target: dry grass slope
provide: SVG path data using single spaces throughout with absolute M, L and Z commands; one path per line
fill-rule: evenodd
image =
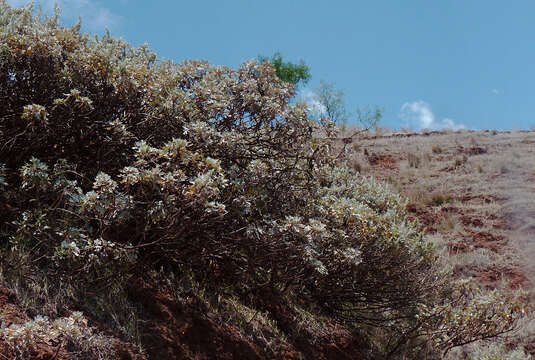
M 362 173 L 389 182 L 391 186 L 409 199 L 408 210 L 420 223 L 427 235 L 446 256 L 459 277 L 475 277 L 482 286 L 489 288 L 523 288 L 529 291 L 531 302 L 535 301 L 535 264 L 533 260 L 535 253 L 535 132 L 518 131 L 508 132 L 482 131 L 446 131 L 428 133 L 371 135 L 357 142 L 350 159 Z M 450 358 L 463 359 L 473 356 L 480 358 L 503 358 L 517 356 L 520 352 L 508 355 L 502 350 L 518 346 L 524 347 L 531 355 L 535 355 L 535 319 L 527 319 L 515 333 L 501 339 L 491 346 L 485 343 L 463 348 L 451 354 Z M 482 348 L 491 349 L 485 357 L 480 353 Z

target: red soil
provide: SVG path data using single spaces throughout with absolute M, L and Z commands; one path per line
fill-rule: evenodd
M 365 359 L 359 352 L 363 349 L 363 343 L 359 341 L 346 329 L 336 324 L 331 324 L 328 333 L 325 337 L 319 337 L 308 329 L 301 329 L 302 333 L 294 337 L 291 345 L 281 344 L 262 344 L 262 339 L 252 342 L 248 336 L 213 312 L 209 308 L 203 301 L 194 296 L 178 300 L 164 291 L 156 289 L 138 279 L 131 287 L 131 296 L 144 306 L 143 316 L 146 323 L 142 340 L 150 359 L 278 359 L 300 359 L 304 358 L 317 359 Z M 262 310 L 270 311 L 279 328 L 287 334 L 296 333 L 288 331 L 295 330 L 295 314 L 287 308 L 282 299 L 266 291 L 258 299 Z
M 28 318 L 22 311 L 14 293 L 3 287 L 0 287 L 0 322 L 3 326 L 7 327 L 13 324 L 21 324 L 28 320 Z M 61 343 L 57 348 L 44 343 L 35 343 L 32 349 L 32 352 L 28 360 L 67 360 L 71 358 L 64 348 L 62 348 Z M 20 354 L 3 339 L 0 338 L 0 353 L 3 359 L 11 359 L 20 358 Z
M 495 202 L 499 200 L 501 200 L 496 197 L 491 195 L 473 195 L 465 194 L 458 197 L 458 200 L 463 203 L 471 202 L 474 204 L 483 203 L 487 204 Z
M 470 156 L 483 154 L 487 153 L 487 149 L 481 147 L 475 146 L 464 150 L 464 153 Z
M 494 216 L 486 218 L 469 214 L 454 206 L 445 206 L 438 210 L 430 206 L 419 206 L 415 204 L 407 204 L 407 211 L 413 219 L 418 219 L 422 230 L 432 234 L 437 232 L 436 225 L 440 222 L 444 215 L 457 215 L 464 228 L 461 235 L 449 242 L 448 249 L 453 254 L 468 252 L 483 248 L 502 255 L 512 250 L 508 245 L 508 240 L 505 236 L 485 231 L 480 231 L 473 228 L 481 228 L 490 223 L 493 229 L 511 229 L 511 223 L 505 219 Z M 489 267 L 481 268 L 467 265 L 466 269 L 487 288 L 496 288 L 503 279 L 507 280 L 509 285 L 512 289 L 527 288 L 531 285 L 522 269 L 515 267 L 499 267 L 489 263 Z M 498 200 L 494 197 L 485 195 L 463 195 L 459 199 L 464 202 L 482 201 L 486 203 Z
M 483 227 L 484 225 L 483 221 L 480 218 L 472 217 L 468 215 L 462 215 L 460 218 L 460 220 L 464 226 Z
M 441 217 L 439 214 L 435 214 L 432 209 L 420 207 L 415 204 L 411 203 L 407 205 L 406 209 L 409 214 L 409 219 L 414 220 L 418 220 L 421 225 L 420 230 L 425 231 L 430 234 L 434 234 L 438 231 L 435 226 L 440 222 Z
M 132 286 L 129 294 L 144 307 L 143 315 L 145 323 L 142 339 L 150 359 L 258 359 L 262 357 L 263 350 L 243 337 L 237 328 L 220 321 L 215 314 L 209 312 L 204 303 L 195 297 L 187 298 L 183 302 L 175 301 L 170 294 L 160 292 L 138 279 Z
M 523 288 L 525 289 L 531 286 L 531 282 L 526 277 L 520 269 L 507 268 L 501 269 L 493 267 L 483 270 L 478 270 L 475 277 L 483 284 L 490 289 L 496 288 L 502 280 L 502 279 L 506 279 L 510 288 L 515 289 Z
M 474 249 L 482 248 L 486 248 L 494 252 L 499 253 L 503 253 L 504 247 L 507 243 L 507 241 L 504 236 L 490 234 L 492 233 L 482 231 L 478 232 L 468 229 L 467 231 L 468 235 L 472 240 L 472 245 Z
M 373 153 L 366 157 L 370 165 L 383 168 L 386 169 L 397 169 L 397 164 L 396 166 L 397 160 L 390 154 L 379 154 Z
M 0 325 L 7 327 L 13 324 L 22 324 L 30 319 L 22 311 L 14 293 L 4 287 L 0 287 Z M 60 343 L 56 346 L 52 346 L 42 342 L 37 342 L 31 345 L 30 354 L 24 353 L 24 359 L 31 360 L 68 360 L 72 358 L 65 347 L 65 343 Z M 117 360 L 146 360 L 144 356 L 136 355 L 132 344 L 126 343 L 118 339 L 112 340 L 114 350 L 117 355 Z M 16 348 L 7 343 L 4 339 L 0 338 L 0 359 L 22 359 L 21 355 Z

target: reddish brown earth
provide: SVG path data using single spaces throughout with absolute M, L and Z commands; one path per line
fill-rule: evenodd
M 379 178 L 385 178 L 388 176 L 394 176 L 399 173 L 398 163 L 397 165 L 399 159 L 395 158 L 393 155 L 385 153 L 369 153 L 366 157 L 367 161 L 372 169 L 374 174 Z
M 503 230 L 503 229 L 510 230 L 512 225 L 502 218 L 467 215 L 463 215 L 458 208 L 452 207 L 442 207 L 439 212 L 431 206 L 427 207 L 417 206 L 413 204 L 409 204 L 406 209 L 414 218 L 418 219 L 423 230 L 429 234 L 433 234 L 437 233 L 436 224 L 440 222 L 441 213 L 455 213 L 459 215 L 459 219 L 463 227 L 463 236 L 456 237 L 448 243 L 448 248 L 451 254 L 466 253 L 478 249 L 483 248 L 502 255 L 515 250 L 510 245 L 509 240 L 506 236 L 486 231 L 479 231 L 473 228 L 480 228 L 487 224 L 491 224 L 492 228 Z M 524 272 L 523 267 L 511 265 L 504 267 L 498 267 L 491 264 L 484 268 L 468 266 L 469 272 L 475 276 L 486 288 L 496 288 L 504 278 L 509 282 L 509 286 L 513 289 L 522 288 L 529 288 L 533 285 Z M 485 202 L 487 197 L 470 197 L 470 199 L 484 199 Z
M 0 287 L 0 314 L 1 326 L 7 327 L 13 324 L 21 324 L 28 320 L 28 317 L 22 311 L 14 293 L 3 287 Z M 30 359 L 41 360 L 66 360 L 71 359 L 67 351 L 60 346 L 56 347 L 53 347 L 44 343 L 39 343 L 33 346 Z M 0 353 L 3 359 L 11 359 L 20 358 L 20 356 L 7 342 L 0 338 Z
M 435 181 L 440 185 L 438 190 L 452 199 L 439 206 L 412 199 L 406 207 L 411 218 L 420 222 L 421 229 L 430 235 L 444 237 L 446 249 L 452 254 L 468 254 L 479 249 L 487 250 L 496 255 L 506 257 L 515 252 L 513 233 L 517 231 L 530 236 L 535 235 L 535 225 L 525 224 L 510 214 L 480 210 L 487 206 L 501 207 L 511 198 L 495 189 L 496 183 L 512 173 L 494 173 L 492 169 L 483 166 L 485 184 L 478 187 L 473 176 L 462 182 L 462 176 L 477 172 L 474 164 L 482 157 L 502 153 L 503 147 L 452 142 L 439 132 L 429 132 L 422 134 L 412 133 L 387 136 L 373 136 L 362 140 L 365 151 L 354 163 L 369 165 L 363 171 L 365 176 L 371 175 L 381 180 L 394 179 L 393 183 L 403 196 L 412 192 L 429 193 L 427 187 Z M 142 305 L 141 320 L 143 326 L 141 338 L 146 356 L 135 355 L 132 344 L 124 343 L 118 337 L 113 341 L 121 359 L 251 359 L 367 359 L 365 341 L 355 336 L 341 325 L 333 323 L 323 324 L 321 330 L 313 327 L 303 327 L 296 323 L 297 313 L 287 305 L 281 295 L 264 290 L 255 295 L 255 305 L 260 311 L 268 313 L 280 331 L 286 335 L 285 343 L 252 318 L 248 327 L 257 327 L 256 332 L 236 327 L 203 300 L 193 294 L 177 298 L 164 289 L 136 280 L 131 284 L 129 295 Z M 512 262 L 501 262 L 497 264 L 465 264 L 457 270 L 460 275 L 467 274 L 477 279 L 483 287 L 490 289 L 502 286 L 505 279 L 511 289 L 534 287 L 523 265 Z M 4 288 L 0 288 L 0 314 L 5 326 L 22 323 L 28 319 L 13 294 Z M 44 344 L 37 348 L 31 359 L 70 359 L 68 352 L 62 347 L 55 348 Z M 426 155 L 432 160 L 418 169 L 409 168 L 406 155 L 411 151 L 422 158 Z M 14 357 L 12 349 L 0 338 L 0 354 L 9 359 Z M 528 352 L 535 355 L 535 342 L 522 342 Z M 425 153 L 422 145 L 414 146 L 421 138 L 431 142 Z M 449 217 L 456 226 L 454 230 L 440 224 Z M 466 156 L 469 161 L 458 166 L 453 164 L 459 156 Z M 527 176 L 527 182 L 532 185 L 535 181 L 535 171 Z M 439 145 L 442 149 L 438 155 L 431 151 L 431 146 Z M 480 134 L 491 139 L 491 133 Z M 408 150 L 409 145 L 419 150 Z M 393 145 L 395 141 L 407 141 Z M 448 181 L 442 179 L 449 175 Z
M 390 182 L 393 188 L 409 199 L 407 210 L 411 219 L 419 221 L 421 228 L 439 248 L 450 254 L 457 276 L 475 278 L 484 289 L 506 288 L 527 290 L 532 302 L 535 282 L 535 266 L 532 259 L 535 255 L 535 187 L 535 131 L 498 132 L 494 131 L 431 131 L 423 133 L 401 133 L 374 135 L 363 138 L 359 145 L 363 151 L 354 153 L 352 160 L 359 163 L 363 169 L 362 174 Z M 504 342 L 509 347 L 523 346 L 531 355 L 535 355 L 535 317 L 531 314 L 515 335 Z M 442 195 L 441 205 L 432 201 L 432 194 Z M 389 155 L 369 157 L 377 153 Z M 409 158 L 416 159 L 416 163 L 409 163 Z
M 526 288 L 530 285 L 530 281 L 520 269 L 510 268 L 502 268 L 492 267 L 484 270 L 478 269 L 476 271 L 476 278 L 489 289 L 497 288 L 504 277 L 508 280 L 510 288 L 513 289 Z
M 308 359 L 318 359 L 333 360 L 366 359 L 363 353 L 367 348 L 366 343 L 364 340 L 355 336 L 340 324 L 332 323 L 323 324 L 322 329 L 313 329 L 305 327 L 300 329 L 300 336 L 295 338 L 293 344 L 295 348 Z M 261 308 L 268 311 L 273 314 L 279 328 L 288 334 L 294 333 L 297 327 L 295 321 L 299 315 L 287 305 L 282 296 L 267 289 L 262 289 L 255 295 Z
M 220 360 L 243 359 L 247 360 L 268 359 L 314 359 L 333 360 L 368 359 L 362 352 L 366 347 L 365 342 L 339 324 L 326 324 L 321 330 L 298 327 L 295 320 L 299 316 L 285 302 L 282 297 L 265 290 L 258 294 L 259 304 L 263 311 L 272 311 L 278 327 L 288 335 L 289 343 L 281 343 L 268 329 L 263 329 L 264 338 L 252 338 L 217 314 L 206 302 L 193 295 L 177 299 L 164 289 L 157 289 L 141 280 L 136 280 L 130 285 L 129 295 L 143 307 L 142 318 L 143 327 L 141 337 L 146 355 L 136 354 L 133 345 L 122 341 L 118 338 L 111 340 L 118 360 L 164 359 Z M 6 288 L 0 287 L 0 317 L 5 327 L 14 324 L 21 324 L 28 320 L 14 294 Z M 34 346 L 27 360 L 67 360 L 72 358 L 62 343 L 55 347 L 40 342 Z M 0 359 L 12 359 L 19 358 L 14 348 L 0 338 Z M 266 338 L 271 338 L 271 343 L 267 342 Z
M 277 343 L 269 345 L 260 339 L 253 341 L 239 329 L 225 321 L 209 307 L 206 303 L 194 296 L 177 300 L 164 291 L 158 290 L 138 279 L 131 288 L 131 296 L 143 305 L 143 315 L 146 325 L 142 340 L 150 359 L 229 359 L 300 359 L 304 358 L 332 360 L 339 359 L 366 359 L 360 352 L 365 347 L 363 341 L 356 338 L 346 329 L 336 324 L 329 324 L 330 327 L 325 336 L 319 336 L 308 329 L 302 329 L 303 333 L 290 339 L 290 344 Z M 298 316 L 288 308 L 282 298 L 264 290 L 263 294 L 258 294 L 259 306 L 264 310 L 271 311 L 279 328 L 287 334 L 295 333 L 295 320 Z M 273 334 L 264 334 L 268 337 Z
M 421 229 L 429 234 L 437 234 L 437 225 L 445 214 L 456 214 L 463 227 L 463 236 L 456 237 L 448 243 L 448 248 L 451 254 L 465 253 L 483 248 L 502 255 L 507 252 L 514 251 L 511 247 L 507 238 L 503 235 L 485 231 L 477 231 L 488 223 L 492 228 L 502 230 L 512 230 L 512 225 L 507 219 L 491 216 L 486 217 L 481 215 L 465 214 L 458 208 L 454 206 L 446 206 L 439 209 L 433 206 L 425 206 L 421 204 L 408 203 L 407 210 L 412 219 L 417 219 L 421 225 Z M 509 282 L 509 286 L 513 289 L 531 287 L 531 282 L 525 274 L 523 268 L 514 266 L 500 267 L 490 265 L 484 268 L 467 266 L 469 272 L 487 288 L 496 288 L 504 278 Z M 471 201 L 488 203 L 500 200 L 491 196 L 475 195 L 463 195 L 458 198 L 463 204 Z
M 0 338 L 0 359 L 16 359 L 39 360 L 68 360 L 73 359 L 64 343 L 60 343 L 56 346 L 52 346 L 42 342 L 33 343 L 29 354 L 22 355 L 15 349 L 7 343 L 4 339 Z M 4 327 L 8 327 L 13 324 L 22 324 L 30 319 L 22 310 L 21 305 L 18 301 L 15 294 L 6 288 L 0 286 L 0 324 Z M 112 345 L 118 360 L 144 360 L 146 357 L 135 354 L 134 346 L 118 339 L 112 339 Z
M 162 293 L 139 280 L 130 288 L 130 295 L 143 306 L 143 316 L 147 322 L 144 331 L 142 341 L 145 345 L 148 356 L 152 359 L 231 359 L 239 357 L 243 359 L 258 359 L 263 357 L 263 349 L 241 337 L 238 329 L 232 326 L 219 321 L 216 314 L 212 313 L 204 303 L 195 297 L 187 298 L 182 301 L 176 301 L 167 293 Z
M 367 158 L 368 161 L 370 165 L 375 166 L 380 168 L 391 169 L 395 169 L 398 167 L 396 166 L 397 160 L 390 154 L 381 154 L 371 153 Z
M 413 203 L 409 203 L 406 208 L 408 213 L 410 214 L 409 217 L 412 220 L 418 220 L 420 224 L 420 230 L 432 234 L 436 233 L 437 229 L 436 230 L 435 225 L 439 223 L 440 215 L 426 208 Z

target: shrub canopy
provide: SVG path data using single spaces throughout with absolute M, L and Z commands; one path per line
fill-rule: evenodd
M 405 214 L 405 200 L 384 185 L 352 172 L 336 154 L 336 129 L 332 123 L 309 121 L 304 105 L 288 103 L 295 93 L 292 85 L 280 81 L 270 63 L 246 62 L 236 70 L 202 61 L 187 61 L 180 64 L 160 60 L 145 46 L 136 48 L 109 35 L 93 38 L 80 32 L 80 25 L 61 27 L 57 16 L 41 18 L 32 14 L 32 8 L 15 9 L 0 0 L 0 182 L 3 207 L 0 217 L 3 272 L 13 272 L 23 263 L 73 287 L 98 290 L 110 283 L 123 284 L 134 274 L 153 269 L 192 275 L 215 292 L 232 292 L 244 298 L 265 286 L 282 293 L 288 301 L 303 303 L 317 314 L 326 315 L 374 338 L 387 353 L 408 344 L 415 349 L 431 346 L 439 350 L 509 331 L 523 310 L 521 303 L 498 292 L 483 293 L 467 283 L 454 281 L 431 246 Z

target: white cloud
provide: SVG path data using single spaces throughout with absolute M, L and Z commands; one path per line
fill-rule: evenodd
M 420 101 L 406 102 L 401 106 L 399 117 L 405 121 L 405 126 L 417 130 L 426 129 L 437 130 L 446 128 L 455 130 L 464 129 L 467 127 L 462 124 L 457 124 L 452 118 L 445 118 L 438 120 L 435 116 L 430 105 L 430 104 L 421 100 Z
M 49 14 L 53 13 L 55 4 L 58 4 L 61 11 L 61 18 L 68 23 L 73 23 L 77 21 L 80 16 L 82 19 L 82 25 L 92 32 L 101 32 L 107 28 L 112 29 L 118 26 L 123 20 L 121 16 L 113 13 L 107 8 L 102 5 L 99 1 L 91 0 L 38 0 L 34 2 L 36 8 L 40 5 L 45 13 Z M 7 0 L 11 6 L 18 7 L 28 4 L 29 0 Z
M 499 90 L 494 88 L 493 90 L 492 88 L 492 93 L 496 95 L 499 94 Z
M 320 102 L 317 95 L 312 91 L 308 89 L 304 89 L 300 91 L 299 96 L 300 101 L 301 101 L 307 104 L 309 110 L 312 114 L 320 116 L 320 115 L 325 113 L 326 109 L 324 105 Z
M 441 122 L 439 128 L 446 128 L 454 130 L 466 129 L 466 126 L 462 124 L 459 124 L 455 123 L 453 119 L 448 118 L 444 118 Z
M 419 128 L 429 128 L 435 121 L 435 117 L 432 111 L 430 105 L 422 101 L 417 101 L 412 103 L 406 102 L 402 106 L 400 112 L 400 117 L 408 123 L 408 125 L 415 125 Z

